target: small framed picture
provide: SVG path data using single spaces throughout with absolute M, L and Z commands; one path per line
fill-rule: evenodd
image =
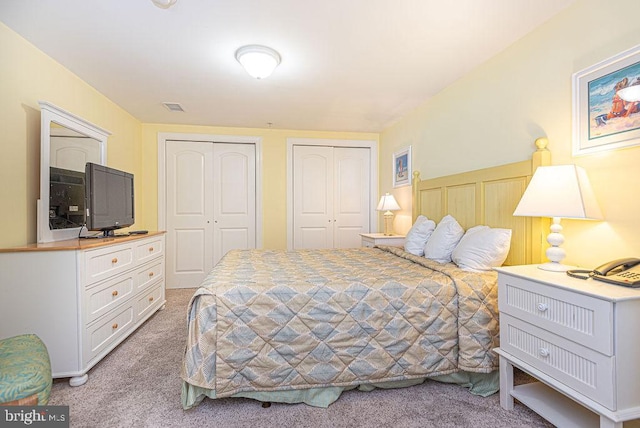
M 573 154 L 575 156 L 632 146 L 640 144 L 640 45 L 574 74 L 573 79 Z
M 412 167 L 411 154 L 411 145 L 398 151 L 393 154 L 393 188 L 409 185 L 411 184 Z

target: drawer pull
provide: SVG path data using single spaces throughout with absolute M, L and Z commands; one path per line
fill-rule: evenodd
M 115 290 L 112 292 L 112 296 L 115 297 L 118 295 L 118 292 L 119 291 Z
M 112 330 L 113 328 L 114 330 L 118 328 L 118 324 L 116 323 L 115 322 L 112 326 Z
M 548 309 L 548 305 L 545 303 L 538 303 L 537 307 L 540 312 L 546 312 Z
M 539 351 L 539 355 L 544 358 L 548 357 L 549 355 L 549 350 L 545 348 L 540 348 Z
M 149 247 L 148 251 L 151 252 L 155 251 L 154 250 L 154 247 Z
M 151 277 L 155 276 L 154 275 L 154 272 L 149 272 L 148 276 Z
M 112 264 L 116 264 L 118 261 L 118 259 L 117 258 L 113 258 L 111 261 Z
M 152 302 L 154 299 L 154 298 L 152 295 L 151 298 L 150 296 L 148 300 L 150 301 L 148 302 Z

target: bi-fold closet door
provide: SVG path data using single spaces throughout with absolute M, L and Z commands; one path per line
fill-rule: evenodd
M 217 262 L 231 249 L 256 248 L 256 152 L 254 144 L 206 142 L 196 141 L 174 141 L 166 140 L 166 203 L 167 257 L 166 262 L 167 288 L 197 287 Z
M 314 248 L 352 248 L 361 246 L 360 233 L 368 232 L 370 227 L 370 192 L 371 180 L 370 149 L 361 147 L 341 147 L 293 145 L 293 245 L 295 249 Z

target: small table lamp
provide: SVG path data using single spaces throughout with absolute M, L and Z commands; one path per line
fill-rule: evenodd
M 384 215 L 384 235 L 389 236 L 393 235 L 393 215 L 392 211 L 401 210 L 393 195 L 387 193 L 381 197 L 380 201 L 377 207 L 377 211 L 385 211 Z
M 542 166 L 538 167 L 513 214 L 515 216 L 544 217 L 551 217 L 553 221 L 547 240 L 551 246 L 546 251 L 546 255 L 550 262 L 539 265 L 539 269 L 561 272 L 567 271 L 568 267 L 560 263 L 566 256 L 565 250 L 559 247 L 564 242 L 560 218 L 585 219 L 602 219 L 602 215 L 591 187 L 585 170 L 575 165 L 558 165 L 556 166 Z

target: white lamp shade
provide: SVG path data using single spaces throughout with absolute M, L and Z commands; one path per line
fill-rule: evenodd
M 637 85 L 629 86 L 619 90 L 617 93 L 624 101 L 631 102 L 640 101 L 640 84 Z
M 257 79 L 267 78 L 279 64 L 281 60 L 280 55 L 274 50 L 266 46 L 254 45 L 240 47 L 236 52 L 236 58 L 240 64 L 244 67 L 248 74 Z
M 586 173 L 582 168 L 575 165 L 558 165 L 554 166 L 542 166 L 538 167 L 514 212 L 513 216 L 551 217 L 581 219 L 602 219 L 602 215 Z
M 377 207 L 377 211 L 395 211 L 401 209 L 393 195 L 387 193 L 382 196 Z

